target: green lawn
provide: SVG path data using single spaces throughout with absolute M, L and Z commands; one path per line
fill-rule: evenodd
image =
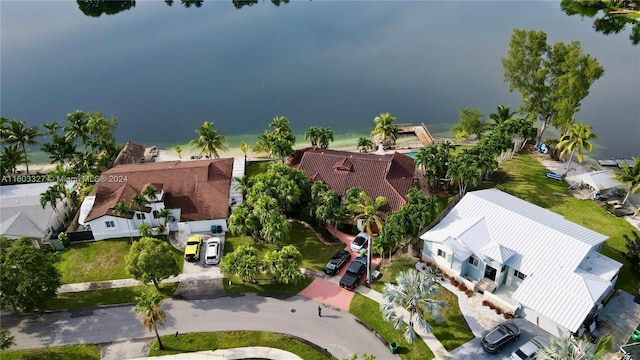
M 573 196 L 566 197 L 554 195 L 554 193 L 567 193 L 567 182 L 552 180 L 546 177 L 547 170 L 532 155 L 524 153 L 516 156 L 510 161 L 503 163 L 503 168 L 493 176 L 493 180 L 497 183 L 496 187 L 508 193 L 562 215 L 568 220 L 608 236 L 610 236 L 602 248 L 601 253 L 623 264 L 616 287 L 632 294 L 637 292 L 640 278 L 632 273 L 629 262 L 624 258 L 623 254 L 626 250 L 623 234 L 630 234 L 634 228 L 626 220 L 607 214 L 597 202 L 590 200 L 580 200 Z
M 131 275 L 127 273 L 124 258 L 128 253 L 130 248 L 130 238 L 122 238 L 75 244 L 72 244 L 59 255 L 61 259 L 56 265 L 62 273 L 62 282 L 67 284 L 131 278 Z M 179 265 L 181 272 L 183 264 L 183 255 L 181 251 L 174 249 L 173 253 Z
M 350 305 L 349 311 L 355 316 L 372 328 L 383 337 L 389 343 L 396 341 L 399 345 L 398 352 L 402 359 L 412 359 L 421 360 L 434 358 L 434 355 L 425 343 L 421 339 L 415 341 L 411 344 L 407 343 L 404 339 L 402 330 L 396 330 L 391 323 L 386 322 L 382 320 L 382 315 L 378 303 L 360 294 L 356 293 Z
M 58 294 L 56 298 L 48 302 L 43 310 L 51 310 L 66 309 L 97 306 L 111 304 L 119 304 L 136 302 L 136 297 L 140 296 L 143 292 L 150 291 L 156 291 L 155 286 L 150 285 L 140 286 L 119 288 L 96 290 L 72 293 Z M 160 293 L 165 298 L 170 298 L 177 288 L 179 283 L 166 283 L 160 285 Z
M 293 353 L 306 360 L 326 360 L 327 358 L 323 353 L 306 343 L 288 335 L 258 331 L 230 331 L 226 332 L 196 333 L 185 334 L 178 337 L 171 335 L 161 337 L 165 350 L 158 350 L 157 341 L 154 341 L 149 352 L 148 356 L 159 356 L 198 351 L 223 349 L 252 346 L 262 346 L 280 349 Z
M 256 175 L 262 173 L 266 172 L 268 168 L 273 162 L 274 161 L 259 161 L 255 162 L 248 162 L 246 168 L 245 172 L 245 176 L 251 177 Z
M 458 305 L 458 296 L 441 286 L 440 291 L 440 300 L 445 301 L 446 306 L 442 313 L 445 319 L 445 323 L 437 324 L 429 315 L 426 319 L 433 328 L 433 332 L 436 337 L 449 352 L 474 338 L 474 336 L 462 314 Z M 373 289 L 382 293 L 385 282 L 395 283 L 395 278 L 399 272 L 408 270 L 415 269 L 415 260 L 407 256 L 398 256 L 389 266 L 383 269 L 383 277 L 373 285 Z
M 318 270 L 323 270 L 327 262 L 336 252 L 345 246 L 339 245 L 325 245 L 321 243 L 312 231 L 297 222 L 293 222 L 289 240 L 280 242 L 276 245 L 283 246 L 291 244 L 296 246 L 302 255 L 303 261 L 300 267 Z M 257 249 L 258 255 L 260 259 L 266 252 L 277 248 L 275 244 L 256 243 L 251 237 L 245 236 L 236 237 L 230 236 L 225 239 L 225 254 L 234 251 L 239 245 L 246 244 L 252 244 Z
M 93 360 L 91 359 L 100 360 L 100 349 L 95 345 L 69 345 L 67 346 L 63 346 L 25 350 L 8 350 L 0 352 L 0 358 L 3 360 L 63 360 L 74 359 Z
M 261 276 L 256 279 L 258 283 L 244 283 L 239 277 L 225 277 L 223 283 L 225 291 L 229 294 L 256 293 L 297 294 L 309 285 L 313 280 L 313 278 L 309 277 L 304 278 L 294 285 L 293 284 L 289 285 L 279 283 L 265 276 Z M 229 285 L 229 281 L 231 281 L 231 285 Z

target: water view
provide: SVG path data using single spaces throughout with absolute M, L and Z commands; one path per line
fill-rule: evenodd
M 81 8 L 76 1 L 1 1 L 1 115 L 36 125 L 55 120 L 63 121 L 66 114 L 75 110 L 99 111 L 120 121 L 115 135 L 120 142 L 131 140 L 145 144 L 179 144 L 194 137 L 194 129 L 205 121 L 211 121 L 236 144 L 241 138 L 252 143 L 276 114 L 288 117 L 295 132 L 302 133 L 311 125 L 329 126 L 337 133 L 368 133 L 373 127 L 372 119 L 381 112 L 390 112 L 401 123 L 423 123 L 442 137 L 457 121 L 460 107 L 478 108 L 485 114 L 495 112 L 497 104 L 509 104 L 515 109 L 520 103 L 520 93 L 509 93 L 507 84 L 503 82 L 500 58 L 506 55 L 512 28 L 538 29 L 548 33 L 548 42 L 579 40 L 585 52 L 595 57 L 605 69 L 605 75 L 595 82 L 575 119 L 591 125 L 598 136 L 596 158 L 640 156 L 640 50 L 630 39 L 631 27 L 609 35 L 594 30 L 593 18 L 565 13 L 558 2 L 473 1 L 469 2 L 422 1 L 281 2 L 279 7 L 265 0 L 246 7 L 232 0 L 183 2 L 142 1 L 125 3 L 121 8 Z

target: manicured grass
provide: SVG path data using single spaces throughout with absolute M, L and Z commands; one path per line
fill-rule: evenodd
M 118 288 L 107 289 L 70 293 L 58 294 L 56 298 L 50 301 L 44 308 L 44 310 L 52 310 L 99 306 L 102 305 L 131 303 L 136 302 L 136 298 L 146 291 L 157 291 L 153 285 L 141 286 Z M 165 298 L 170 298 L 177 288 L 179 283 L 166 283 L 160 285 L 160 293 Z
M 295 294 L 297 294 L 309 285 L 314 279 L 310 277 L 306 277 L 302 279 L 295 285 L 292 284 L 288 285 L 279 283 L 266 276 L 261 276 L 256 279 L 258 283 L 244 283 L 240 278 L 236 277 L 224 278 L 223 283 L 225 291 L 230 294 L 253 293 Z M 233 285 L 229 286 L 229 281 L 230 279 Z
M 273 162 L 274 161 L 259 161 L 255 162 L 248 162 L 246 168 L 245 172 L 245 176 L 251 177 L 256 175 L 262 173 L 266 172 L 269 167 Z
M 158 347 L 157 341 L 154 341 L 149 352 L 148 356 L 159 356 L 198 351 L 223 349 L 254 346 L 261 346 L 275 348 L 287 351 L 293 353 L 306 360 L 327 360 L 326 356 L 311 346 L 304 342 L 287 335 L 260 331 L 230 331 L 226 332 L 194 333 L 177 336 L 170 335 L 161 337 L 165 349 L 161 351 Z
M 62 346 L 36 349 L 22 350 L 8 350 L 0 352 L 0 358 L 3 360 L 63 360 L 74 359 L 93 360 L 91 359 L 100 360 L 100 349 L 95 345 L 69 345 L 67 346 Z
M 73 283 L 79 283 L 131 278 L 131 275 L 127 272 L 124 258 L 129 252 L 131 239 L 127 238 L 122 238 L 91 242 L 73 244 L 63 251 L 60 255 L 60 260 L 56 265 L 58 269 L 62 272 L 62 282 L 66 284 Z M 181 272 L 184 261 L 183 260 L 183 253 L 177 249 L 173 249 L 173 254 L 179 266 Z
M 383 337 L 389 343 L 396 341 L 399 345 L 398 352 L 402 359 L 414 359 L 418 360 L 434 358 L 434 355 L 425 343 L 419 338 L 411 344 L 407 343 L 404 339 L 403 334 L 403 330 L 396 330 L 391 323 L 383 321 L 381 312 L 378 303 L 360 294 L 356 293 L 350 305 L 350 313 L 351 313 L 372 328 Z
M 554 195 L 554 193 L 567 193 L 567 182 L 548 179 L 545 174 L 547 170 L 531 154 L 523 153 L 516 156 L 510 161 L 503 163 L 503 169 L 495 174 L 493 178 L 497 183 L 496 187 L 508 193 L 562 215 L 568 220 L 608 236 L 609 238 L 602 247 L 601 253 L 623 264 L 616 287 L 632 294 L 637 292 L 640 278 L 631 271 L 629 262 L 624 258 L 625 246 L 625 241 L 622 235 L 631 233 L 633 226 L 623 219 L 605 213 L 604 209 L 596 202 L 591 200 L 580 200 L 573 196 L 566 197 Z
M 445 301 L 446 305 L 441 312 L 446 320 L 441 324 L 437 324 L 430 315 L 426 319 L 432 327 L 434 335 L 443 345 L 449 352 L 474 338 L 474 336 L 462 314 L 458 305 L 458 297 L 444 287 L 440 287 L 440 300 Z M 406 270 L 415 269 L 415 260 L 405 256 L 399 256 L 387 267 L 383 271 L 383 277 L 373 285 L 374 290 L 383 293 L 384 282 L 395 283 L 395 279 L 398 273 Z
M 312 231 L 297 222 L 293 222 L 289 240 L 280 242 L 276 246 L 275 244 L 257 243 L 250 237 L 244 236 L 236 237 L 230 236 L 225 239 L 225 254 L 234 251 L 239 245 L 246 244 L 252 244 L 257 250 L 258 254 L 258 258 L 262 258 L 265 252 L 275 249 L 279 246 L 283 246 L 291 244 L 296 246 L 300 252 L 303 259 L 300 267 L 318 270 L 323 270 L 328 260 L 339 250 L 344 246 L 338 245 L 331 246 L 322 244 Z

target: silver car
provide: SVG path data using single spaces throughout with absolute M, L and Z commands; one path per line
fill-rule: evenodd
M 221 243 L 220 239 L 216 237 L 213 237 L 208 239 L 206 243 L 205 258 L 205 265 L 215 265 L 219 263 L 220 259 Z
M 524 360 L 535 359 L 535 353 L 540 349 L 545 348 L 548 344 L 548 339 L 541 336 L 536 336 L 528 341 L 518 349 L 511 353 L 511 359 L 516 360 Z

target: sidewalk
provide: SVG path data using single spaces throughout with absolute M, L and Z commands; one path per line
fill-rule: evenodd
M 174 360 L 194 360 L 198 359 L 207 360 L 238 359 L 251 359 L 255 358 L 277 360 L 303 360 L 300 357 L 292 353 L 279 349 L 264 347 L 241 347 L 243 348 L 224 349 L 213 351 L 204 351 L 171 355 L 160 356 L 151 358 L 146 357 L 136 358 L 131 360 L 155 359 Z
M 146 285 L 142 282 L 134 279 L 115 279 L 117 280 L 112 280 L 92 282 L 68 284 L 61 285 L 57 292 L 58 294 L 107 289 L 138 286 Z M 188 274 L 182 273 L 177 276 L 168 278 L 159 283 L 166 283 L 179 282 L 187 280 L 198 280 L 213 279 L 209 274 Z

